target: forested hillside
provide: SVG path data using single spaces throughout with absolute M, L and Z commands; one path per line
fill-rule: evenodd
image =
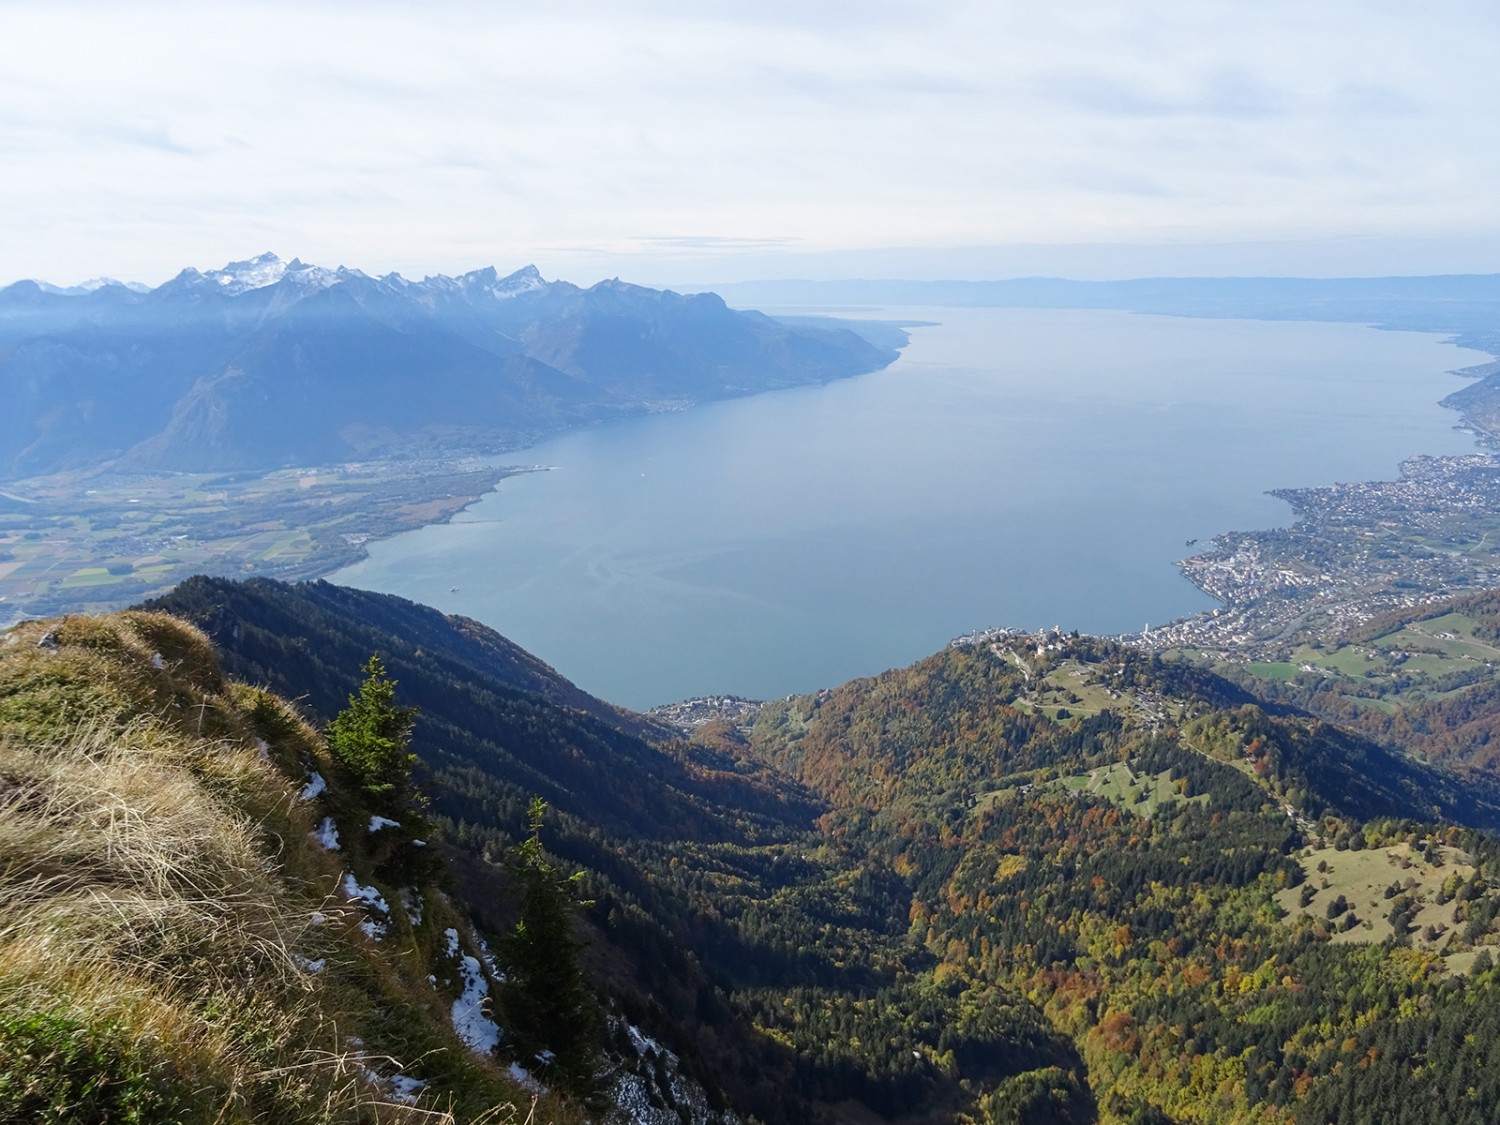
M 1208 672 L 1084 638 L 1016 636 L 936 655 L 908 669 L 763 707 L 753 729 L 711 724 L 689 743 L 587 697 L 513 652 L 484 628 L 394 599 L 314 584 L 191 582 L 160 606 L 206 623 L 232 669 L 297 695 L 317 715 L 354 687 L 349 655 L 376 649 L 423 712 L 412 736 L 463 893 L 483 926 L 505 926 L 505 908 L 489 900 L 496 858 L 524 835 L 527 794 L 540 792 L 559 810 L 551 850 L 585 870 L 594 986 L 680 1056 L 734 1109 L 769 1122 L 890 1121 L 1487 1121 L 1500 1098 L 1500 983 L 1492 965 L 1500 903 L 1500 854 L 1483 830 L 1497 823 L 1493 793 L 1328 722 L 1271 704 Z
M 1486 590 L 1378 618 L 1349 632 L 1297 649 L 1283 662 L 1224 668 L 1225 673 L 1262 695 L 1325 717 L 1385 744 L 1449 764 L 1480 780 L 1495 777 L 1500 763 L 1500 593 Z
M 509 972 L 503 971 L 452 889 L 420 802 L 407 783 L 402 707 L 390 703 L 378 673 L 359 692 L 375 709 L 349 704 L 326 741 L 277 696 L 226 677 L 202 633 L 163 614 L 131 613 L 29 623 L 0 637 L 0 1120 L 54 1125 L 228 1123 L 265 1125 L 509 1121 L 717 1121 L 702 1092 L 615 1011 L 587 1007 L 615 1043 L 574 1051 L 526 1013 L 535 1007 L 515 932 L 488 931 Z M 516 894 L 526 875 L 513 861 L 514 877 L 491 888 L 535 924 L 542 916 Z M 383 756 L 367 756 L 381 734 L 390 736 Z M 669 1095 L 690 1112 L 657 1110 Z

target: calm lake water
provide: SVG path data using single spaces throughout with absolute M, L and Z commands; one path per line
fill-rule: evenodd
M 1463 384 L 1446 371 L 1488 358 L 1429 336 L 1348 325 L 1185 319 L 1099 311 L 897 309 L 857 315 L 941 322 L 915 330 L 902 358 L 885 371 L 820 387 L 779 392 L 576 432 L 504 459 L 553 469 L 511 478 L 455 520 L 372 545 L 369 560 L 333 575 L 334 581 L 399 595 L 488 623 L 596 695 L 636 708 L 719 691 L 765 698 L 818 688 L 914 661 L 975 626 L 1061 626 L 1099 634 L 1129 631 L 1214 605 L 1175 570 L 1188 539 L 1288 523 L 1291 509 L 1265 489 L 1391 477 L 1406 455 L 1472 452 L 1474 444 L 1436 400 Z

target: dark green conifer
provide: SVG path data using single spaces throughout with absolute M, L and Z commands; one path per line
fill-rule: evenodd
M 586 904 L 576 896 L 583 872 L 566 875 L 544 853 L 539 836 L 547 807 L 541 798 L 533 798 L 529 811 L 529 837 L 511 850 L 506 863 L 520 894 L 520 920 L 503 939 L 501 948 L 507 979 L 500 993 L 507 1031 L 524 1063 L 540 1056 L 548 1065 L 548 1079 L 581 1091 L 588 1091 L 596 1075 L 599 1015 L 596 1001 L 588 989 L 580 959 L 582 944 L 574 929 L 578 908 Z
M 416 760 L 409 750 L 410 736 L 417 710 L 395 704 L 396 682 L 388 677 L 379 656 L 372 654 L 361 670 L 366 674 L 358 694 L 349 696 L 349 705 L 330 722 L 326 735 L 332 753 L 357 782 L 377 812 L 399 816 L 406 813 L 413 800 L 412 766 Z

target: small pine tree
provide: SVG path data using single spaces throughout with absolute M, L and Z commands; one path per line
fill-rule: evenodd
M 566 875 L 544 855 L 539 835 L 547 806 L 541 798 L 533 798 L 529 811 L 530 835 L 507 856 L 507 868 L 519 884 L 521 918 L 500 945 L 507 976 L 499 996 L 509 1034 L 523 1062 L 550 1051 L 549 1077 L 577 1091 L 588 1092 L 597 1070 L 598 1005 L 586 984 L 580 957 L 583 942 L 574 933 L 575 916 L 580 906 L 589 905 L 576 896 L 583 872 Z
M 349 696 L 349 705 L 334 718 L 327 730 L 327 741 L 336 759 L 353 776 L 376 811 L 399 816 L 415 808 L 411 768 L 416 759 L 408 747 L 417 709 L 395 704 L 396 682 L 389 678 L 378 655 L 372 655 L 361 670 L 366 674 L 358 694 Z

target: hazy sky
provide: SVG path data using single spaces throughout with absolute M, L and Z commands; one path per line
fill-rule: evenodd
M 789 276 L 1120 276 L 1154 272 L 1500 272 L 1500 6 L 1489 0 L 1071 0 L 1066 4 L 816 0 L 421 3 L 0 0 L 0 283 L 29 275 L 67 284 L 99 273 L 156 283 L 188 263 L 206 268 L 268 249 L 318 263 L 420 274 L 536 262 L 546 274 L 584 282 L 613 274 L 655 283 Z

